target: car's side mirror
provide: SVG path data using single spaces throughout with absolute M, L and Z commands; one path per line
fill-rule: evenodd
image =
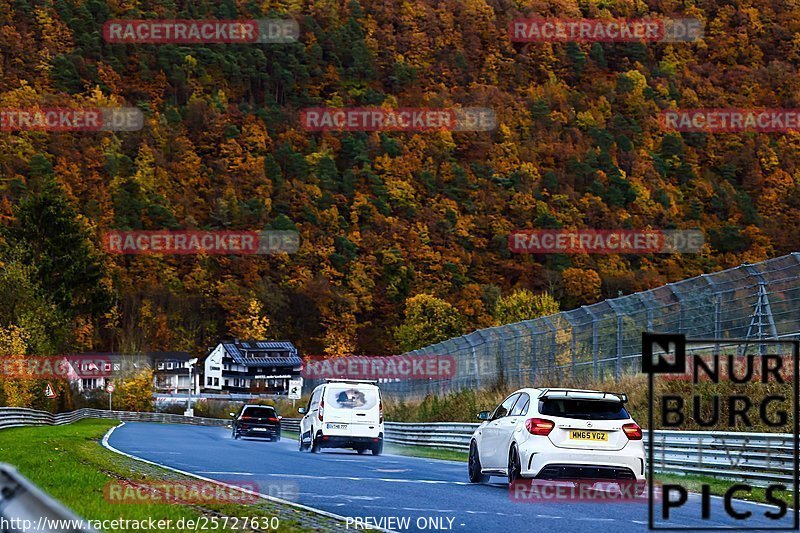
M 230 414 L 229 412 L 229 416 L 234 417 L 236 416 L 236 414 L 231 412 Z
M 480 411 L 482 412 L 478 413 L 477 418 L 480 420 L 490 420 L 491 418 L 491 412 L 489 411 Z
M 279 415 L 277 418 L 279 419 L 277 420 L 282 420 L 283 417 Z
M 297 409 L 300 414 L 305 414 L 307 412 L 306 409 L 307 408 L 301 407 Z

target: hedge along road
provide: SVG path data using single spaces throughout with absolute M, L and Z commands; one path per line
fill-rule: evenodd
M 368 525 L 398 531 L 520 532 L 548 528 L 570 532 L 613 533 L 648 530 L 648 506 L 645 497 L 633 502 L 597 502 L 575 501 L 513 502 L 503 478 L 492 477 L 490 483 L 477 485 L 468 482 L 466 463 L 385 454 L 380 456 L 361 455 L 349 450 L 324 450 L 320 453 L 298 452 L 297 441 L 285 438 L 278 442 L 243 439 L 234 441 L 226 428 L 130 422 L 116 429 L 107 440 L 109 444 L 121 452 L 186 472 L 229 483 L 244 482 L 257 484 L 259 492 L 353 519 L 342 525 L 342 530 Z M 738 521 L 725 514 L 723 498 L 710 497 L 710 519 L 701 519 L 700 495 L 691 493 L 684 507 L 672 510 L 669 521 L 661 520 L 661 502 L 655 503 L 656 527 L 702 529 L 747 527 L 771 528 L 791 526 L 792 510 L 781 520 L 767 519 L 765 512 L 776 511 L 775 507 L 738 500 L 732 502 L 736 511 L 753 513 L 746 521 Z

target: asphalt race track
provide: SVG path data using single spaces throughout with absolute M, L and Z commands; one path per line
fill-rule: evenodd
M 167 466 L 222 481 L 257 483 L 261 494 L 289 495 L 301 504 L 348 517 L 371 517 L 373 522 L 391 517 L 393 521 L 380 524 L 396 531 L 431 531 L 507 532 L 548 531 L 611 533 L 647 531 L 648 511 L 647 500 L 643 498 L 638 502 L 555 502 L 519 503 L 511 500 L 507 484 L 494 476 L 489 484 L 473 485 L 468 482 L 465 463 L 390 455 L 360 455 L 348 450 L 324 450 L 318 454 L 297 451 L 297 441 L 285 438 L 278 442 L 254 440 L 231 440 L 230 429 L 149 423 L 127 423 L 110 435 L 109 444 L 123 452 Z M 726 516 L 722 498 L 712 498 L 710 520 L 700 520 L 700 496 L 692 493 L 687 504 L 673 512 L 668 523 L 657 518 L 656 526 L 660 528 L 689 528 L 707 531 L 716 529 L 791 527 L 791 511 L 781 520 L 770 520 L 763 515 L 776 507 L 735 501 L 734 506 L 738 512 L 752 511 L 752 517 L 742 522 Z M 408 528 L 399 527 L 396 518 L 408 518 Z M 660 518 L 660 503 L 655 514 Z

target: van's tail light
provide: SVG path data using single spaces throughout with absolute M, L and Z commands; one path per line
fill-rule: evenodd
M 324 400 L 321 400 L 318 413 L 318 417 L 319 421 L 323 421 L 324 411 Z
M 622 429 L 630 441 L 631 440 L 642 440 L 643 434 L 641 428 L 635 423 L 623 424 Z
M 379 404 L 379 423 L 383 424 L 384 420 L 382 404 L 382 401 L 380 401 Z
M 528 432 L 534 435 L 547 436 L 551 432 L 555 425 L 553 421 L 545 419 L 536 418 L 533 418 L 526 420 L 525 425 Z

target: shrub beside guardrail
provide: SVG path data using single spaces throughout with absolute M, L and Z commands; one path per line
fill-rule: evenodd
M 746 480 L 755 485 L 764 485 L 771 482 L 792 483 L 794 472 L 793 436 L 789 434 L 704 432 L 698 431 L 676 431 L 658 430 L 654 436 L 654 469 L 659 473 L 694 474 L 730 479 Z M 0 408 L 0 429 L 22 426 L 69 424 L 85 418 L 100 418 L 142 422 L 172 423 L 221 427 L 229 426 L 231 420 L 195 417 L 163 413 L 112 411 L 85 408 L 68 413 L 57 414 L 22 408 Z M 476 423 L 407 423 L 385 422 L 385 441 L 389 443 L 468 451 L 471 434 L 480 425 Z M 282 418 L 282 430 L 299 432 L 299 418 Z M 645 430 L 644 437 L 647 446 L 649 436 Z

